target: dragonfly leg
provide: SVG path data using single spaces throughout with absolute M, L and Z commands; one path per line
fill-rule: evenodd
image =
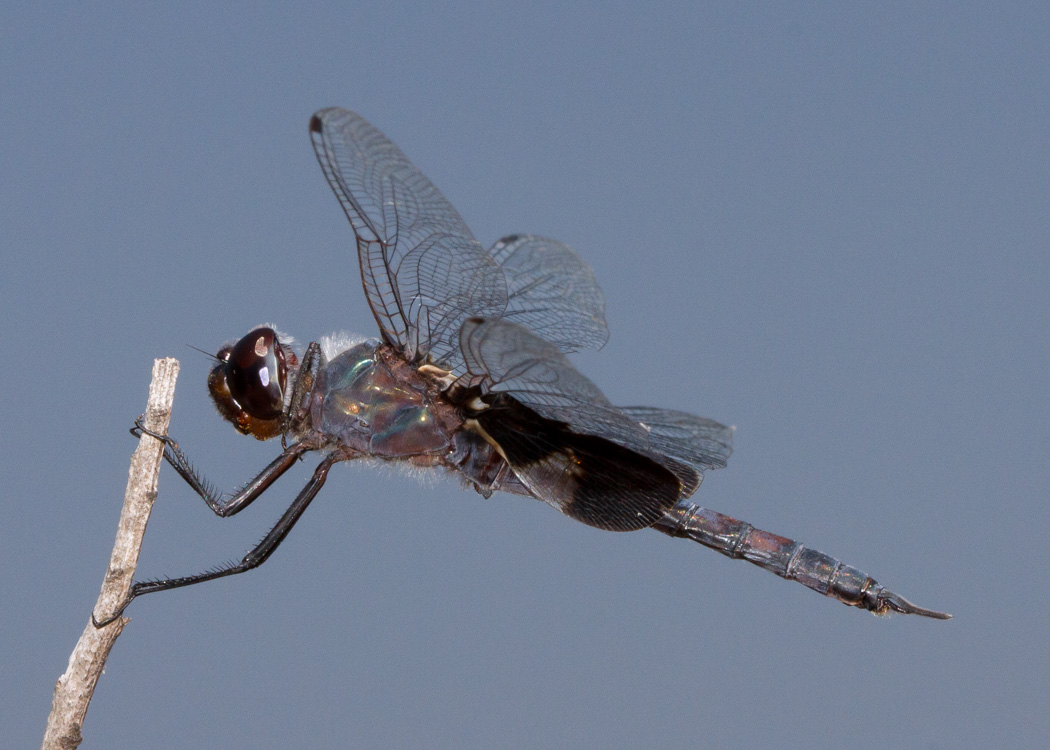
M 286 436 L 289 430 L 304 419 L 309 409 L 309 400 L 306 396 L 312 392 L 322 361 L 322 355 L 320 345 L 316 342 L 311 342 L 304 355 L 295 379 L 289 405 L 283 418 L 282 433 L 281 439 L 283 448 L 287 448 L 286 441 Z
M 135 583 L 117 610 L 104 619 L 98 621 L 92 613 L 92 621 L 96 628 L 102 628 L 119 618 L 130 603 L 137 597 L 145 594 L 174 589 L 249 571 L 263 564 L 284 540 L 325 482 L 329 469 L 339 459 L 335 456 L 328 456 L 316 468 L 311 479 L 267 535 L 237 563 L 225 565 L 200 574 L 170 579 L 164 579 Z
M 672 537 L 688 538 L 734 559 L 743 559 L 789 580 L 794 580 L 824 595 L 837 599 L 845 604 L 865 609 L 881 615 L 893 611 L 939 619 L 949 619 L 951 615 L 919 607 L 887 589 L 865 573 L 821 552 L 807 548 L 799 542 L 758 529 L 743 521 L 688 503 L 679 503 L 652 527 Z
M 136 437 L 146 434 L 159 440 L 164 443 L 164 458 L 187 483 L 207 504 L 214 513 L 222 518 L 234 515 L 249 505 L 256 499 L 278 478 L 293 465 L 295 461 L 311 448 L 301 442 L 289 446 L 258 475 L 232 495 L 228 496 L 214 489 L 197 471 L 190 463 L 179 447 L 177 442 L 168 436 L 153 432 L 145 428 L 141 416 L 130 431 Z

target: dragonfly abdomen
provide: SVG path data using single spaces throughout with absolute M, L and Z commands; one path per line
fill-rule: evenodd
M 748 523 L 690 503 L 679 503 L 652 527 L 672 537 L 688 538 L 732 558 L 746 560 L 788 580 L 794 580 L 819 593 L 836 599 L 845 604 L 868 610 L 880 615 L 893 611 L 948 620 L 950 615 L 917 607 L 884 587 L 867 574 L 817 550 L 808 548 L 799 542 L 756 528 Z

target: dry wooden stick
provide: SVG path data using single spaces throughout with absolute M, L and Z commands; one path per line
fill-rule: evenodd
M 93 613 L 102 620 L 123 602 L 131 586 L 152 505 L 157 493 L 158 477 L 164 446 L 160 441 L 144 433 L 132 457 L 124 502 L 109 565 Z M 82 742 L 81 729 L 96 685 L 114 643 L 129 620 L 122 616 L 104 628 L 96 629 L 90 618 L 70 658 L 66 672 L 58 679 L 42 746 L 43 750 L 72 750 Z M 146 429 L 162 434 L 167 434 L 179 363 L 175 358 L 155 359 L 144 421 Z

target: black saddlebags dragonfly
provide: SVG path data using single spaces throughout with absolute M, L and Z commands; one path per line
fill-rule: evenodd
M 566 353 L 602 346 L 607 338 L 603 296 L 588 266 L 563 243 L 533 235 L 509 235 L 486 251 L 455 209 L 391 141 L 358 114 L 332 107 L 314 114 L 308 129 L 320 166 L 354 229 L 364 292 L 380 328 L 381 339 L 358 342 L 336 336 L 309 344 L 300 356 L 270 327 L 259 327 L 219 351 L 207 385 L 219 412 L 241 432 L 263 440 L 280 436 L 284 451 L 255 478 L 230 497 L 213 490 L 193 468 L 172 438 L 154 435 L 165 443 L 165 458 L 219 517 L 241 512 L 308 451 L 323 456 L 311 479 L 267 536 L 239 562 L 196 575 L 136 583 L 121 607 L 98 626 L 114 621 L 134 597 L 245 572 L 262 564 L 278 547 L 321 488 L 333 464 L 365 456 L 451 470 L 486 498 L 496 490 L 534 497 L 581 522 L 613 532 L 652 528 L 670 536 L 689 538 L 733 558 L 741 558 L 845 603 L 881 614 L 891 611 L 944 619 L 950 616 L 915 606 L 860 571 L 822 553 L 690 502 L 706 470 L 724 468 L 731 452 L 732 430 L 714 421 L 671 409 L 615 406 L 569 362 Z M 146 432 L 139 421 L 132 433 Z

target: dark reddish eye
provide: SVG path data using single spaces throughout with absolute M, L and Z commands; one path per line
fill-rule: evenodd
M 286 382 L 286 366 L 284 353 L 273 330 L 269 328 L 257 328 L 242 338 L 226 352 L 220 350 L 218 357 L 225 360 L 226 379 L 230 394 L 245 412 L 258 419 L 274 419 L 282 414 L 284 402 L 284 390 Z

